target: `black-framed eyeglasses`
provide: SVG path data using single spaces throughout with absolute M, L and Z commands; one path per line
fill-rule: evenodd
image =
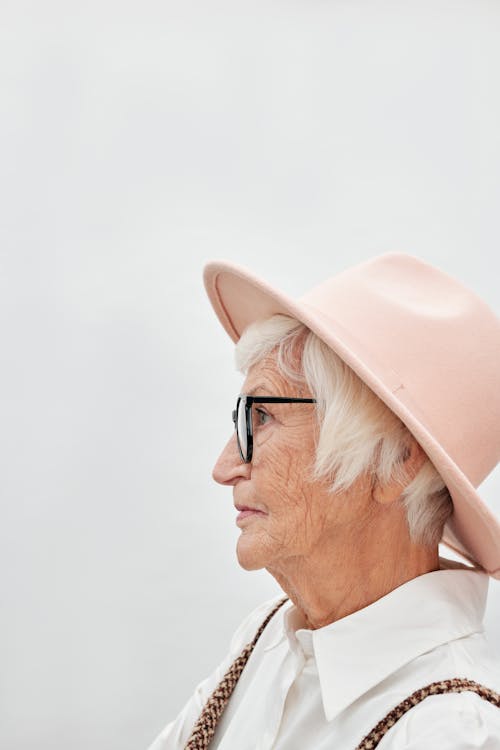
M 316 399 L 302 398 L 272 397 L 239 395 L 237 399 L 236 409 L 232 413 L 232 419 L 234 423 L 236 432 L 239 451 L 243 462 L 247 463 L 251 462 L 253 453 L 253 439 L 252 406 L 256 403 L 260 404 L 267 403 L 316 403 Z

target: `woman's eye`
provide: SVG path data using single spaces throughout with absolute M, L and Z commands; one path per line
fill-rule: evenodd
M 261 409 L 257 408 L 255 409 L 256 415 L 256 424 L 259 426 L 265 425 L 270 418 L 271 420 L 271 415 Z

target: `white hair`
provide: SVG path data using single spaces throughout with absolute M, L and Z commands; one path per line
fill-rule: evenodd
M 272 353 L 276 354 L 278 370 L 292 383 L 306 385 L 317 402 L 316 411 L 320 428 L 311 480 L 326 478 L 333 481 L 329 488 L 332 493 L 347 489 L 365 472 L 370 472 L 373 478 L 382 483 L 395 479 L 405 485 L 400 498 L 405 507 L 410 537 L 416 543 L 435 546 L 440 542 L 444 524 L 453 511 L 452 501 L 446 485 L 428 457 L 414 478 L 407 484 L 404 465 L 412 435 L 406 426 L 333 350 L 304 325 L 295 319 L 284 315 L 275 315 L 270 318 L 255 322 L 246 329 L 237 344 L 235 354 L 237 368 L 244 373 L 253 365 Z

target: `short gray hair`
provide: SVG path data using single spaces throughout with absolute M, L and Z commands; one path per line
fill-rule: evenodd
M 237 344 L 235 354 L 237 368 L 244 373 L 253 365 L 272 353 L 276 353 L 278 370 L 291 382 L 306 385 L 317 402 L 317 412 L 320 429 L 311 479 L 333 479 L 329 489 L 333 493 L 349 488 L 361 474 L 368 472 L 379 481 L 386 482 L 393 478 L 405 482 L 404 462 L 412 435 L 403 423 L 333 350 L 304 325 L 295 319 L 284 315 L 275 315 L 270 318 L 255 322 L 246 329 Z M 453 505 L 447 486 L 428 457 L 418 473 L 403 490 L 400 500 L 405 506 L 410 537 L 414 542 L 435 547 L 441 540 L 444 524 L 453 511 Z

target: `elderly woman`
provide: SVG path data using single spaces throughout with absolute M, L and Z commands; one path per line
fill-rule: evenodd
M 204 272 L 211 304 L 236 345 L 237 366 L 247 375 L 233 413 L 235 431 L 214 466 L 214 480 L 232 488 L 241 533 L 237 546 L 238 563 L 247 570 L 266 568 L 286 594 L 259 605 L 236 630 L 224 661 L 198 687 L 177 718 L 168 725 L 149 750 L 216 748 L 222 750 L 346 750 L 379 748 L 383 750 L 500 750 L 500 661 L 491 653 L 482 623 L 490 575 L 500 579 L 500 524 L 474 490 L 500 458 L 500 324 L 489 308 L 470 291 L 433 267 L 406 255 L 389 253 L 330 278 L 301 299 L 292 300 L 233 264 L 211 263 Z M 465 562 L 439 557 L 438 543 L 447 543 Z

